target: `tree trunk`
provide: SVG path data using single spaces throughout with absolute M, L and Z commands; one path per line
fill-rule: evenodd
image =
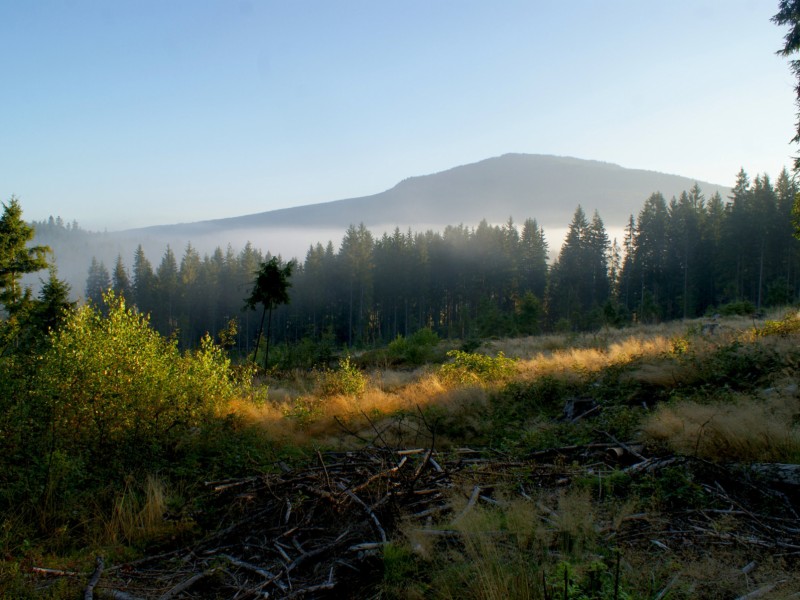
M 269 313 L 268 320 L 266 339 L 266 344 L 265 359 L 264 366 L 266 372 L 268 368 L 268 361 L 270 345 L 271 329 L 272 308 L 270 305 L 268 313 Z
M 255 347 L 254 354 L 254 358 L 253 360 L 254 364 L 257 364 L 257 352 L 260 345 L 260 340 L 262 335 L 264 319 L 266 314 L 266 305 L 263 311 L 258 333 L 257 340 Z

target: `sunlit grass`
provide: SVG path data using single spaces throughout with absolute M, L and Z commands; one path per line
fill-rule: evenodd
M 461 421 L 460 430 L 479 432 L 486 427 L 485 409 L 494 390 L 505 382 L 483 387 L 442 380 L 437 368 L 423 367 L 415 370 L 376 369 L 365 374 L 363 393 L 323 395 L 312 373 L 296 371 L 272 382 L 260 401 L 237 400 L 231 403 L 230 410 L 252 424 L 257 424 L 273 439 L 301 445 L 311 442 L 338 445 L 353 434 L 372 440 L 376 429 L 386 430 L 385 439 L 397 443 L 406 438 L 387 422 L 400 414 L 413 414 L 433 408 L 440 424 L 448 425 Z M 593 334 L 536 336 L 495 340 L 483 346 L 480 351 L 494 357 L 500 352 L 516 360 L 511 380 L 532 383 L 547 376 L 576 386 L 608 368 L 622 367 L 621 380 L 662 389 L 691 385 L 707 375 L 702 368 L 705 360 L 721 347 L 735 340 L 742 341 L 748 348 L 766 346 L 774 348 L 793 342 L 778 338 L 766 339 L 753 335 L 753 318 L 731 317 L 715 320 L 717 327 L 712 335 L 702 333 L 702 326 L 708 319 L 605 330 Z M 674 421 L 679 418 L 664 414 L 665 421 Z
M 694 401 L 682 401 L 660 406 L 642 425 L 642 430 L 647 439 L 663 443 L 678 453 L 720 462 L 748 461 L 769 462 L 800 462 L 800 428 L 795 421 L 800 411 L 800 400 L 795 393 L 775 391 L 766 397 L 738 396 L 725 401 L 705 404 Z

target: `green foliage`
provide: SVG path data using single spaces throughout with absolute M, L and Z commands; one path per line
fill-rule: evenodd
M 274 352 L 275 362 L 279 369 L 286 371 L 293 369 L 310 369 L 315 367 L 324 366 L 331 362 L 334 352 L 333 341 L 330 336 L 326 335 L 319 339 L 313 339 L 307 336 L 295 343 L 289 343 L 276 347 Z
M 541 329 L 541 321 L 544 313 L 542 305 L 539 299 L 532 292 L 527 291 L 519 301 L 516 307 L 515 318 L 516 329 L 523 335 L 532 335 L 540 333 Z
M 738 300 L 740 301 L 731 302 L 718 307 L 717 312 L 723 316 L 749 316 L 756 312 L 756 308 L 754 304 L 747 300 Z
M 784 318 L 778 321 L 772 320 L 767 320 L 762 326 L 755 329 L 756 335 L 760 337 L 775 336 L 786 337 L 792 333 L 800 331 L 800 318 L 795 311 L 784 316 Z
M 440 367 L 439 374 L 443 381 L 453 384 L 467 385 L 472 384 L 486 384 L 503 380 L 511 376 L 516 370 L 516 360 L 507 358 L 501 351 L 494 357 L 476 353 L 469 353 L 458 350 L 451 350 L 447 354 L 452 360 Z
M 235 393 L 235 387 L 228 374 L 229 361 L 208 336 L 203 339 L 199 350 L 181 355 L 175 342 L 164 339 L 150 327 L 147 318 L 127 307 L 124 300 L 110 294 L 104 299 L 109 311 L 106 319 L 89 305 L 78 310 L 53 337 L 51 347 L 41 356 L 34 387 L 37 398 L 51 412 L 52 426 L 59 446 L 78 453 L 85 451 L 96 457 L 112 452 L 126 452 L 144 444 L 152 444 L 187 428 L 195 427 L 214 414 L 216 408 Z
M 341 395 L 360 396 L 366 389 L 367 378 L 352 361 L 350 355 L 345 358 L 340 360 L 336 369 L 332 369 L 324 367 L 316 372 L 317 388 L 319 394 L 324 397 L 328 397 L 336 395 Z
M 92 494 L 93 501 L 100 503 L 108 482 L 120 481 L 125 474 L 173 468 L 173 462 L 196 433 L 216 418 L 219 407 L 240 390 L 241 381 L 230 375 L 228 357 L 206 336 L 197 350 L 181 354 L 174 340 L 166 340 L 151 328 L 147 318 L 126 306 L 124 299 L 106 295 L 108 314 L 106 318 L 90 305 L 68 314 L 62 326 L 51 334 L 48 347 L 27 361 L 3 360 L 0 364 L 4 391 L 0 421 L 0 511 L 15 506 L 15 510 L 37 515 L 38 526 L 46 531 L 73 517 L 86 494 Z
M 400 335 L 388 345 L 388 356 L 393 362 L 415 366 L 423 364 L 430 361 L 434 355 L 434 351 L 439 342 L 439 336 L 429 328 L 425 328 L 419 330 L 407 338 Z
M 49 267 L 46 258 L 49 248 L 42 246 L 35 246 L 30 248 L 26 245 L 33 238 L 34 230 L 22 218 L 22 211 L 19 201 L 13 196 L 8 204 L 3 203 L 3 213 L 0 217 L 0 302 L 11 315 L 27 297 L 26 291 L 21 283 L 21 279 L 24 274 L 33 273 Z
M 709 501 L 706 493 L 700 485 L 694 481 L 694 477 L 691 471 L 682 464 L 661 469 L 658 473 L 647 476 L 632 486 L 632 490 L 642 498 L 648 498 L 659 508 L 684 510 L 688 508 L 707 507 Z
M 406 586 L 417 570 L 417 566 L 414 554 L 407 545 L 394 543 L 390 543 L 384 546 L 383 553 L 383 567 L 384 571 L 383 584 L 391 590 L 401 590 Z
M 207 421 L 191 435 L 185 436 L 178 447 L 179 452 L 177 461 L 169 466 L 175 477 L 190 481 L 199 477 L 206 479 L 241 477 L 248 476 L 255 470 L 262 470 L 274 463 L 276 454 L 280 450 L 267 438 L 264 429 L 256 425 L 246 423 L 241 417 L 234 415 L 227 415 L 223 418 L 217 418 Z

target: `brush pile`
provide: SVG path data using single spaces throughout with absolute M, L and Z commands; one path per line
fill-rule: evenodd
M 395 451 L 371 448 L 357 452 L 317 454 L 318 464 L 303 469 L 239 480 L 209 482 L 213 497 L 201 518 L 206 526 L 217 525 L 217 531 L 193 547 L 108 569 L 97 591 L 116 598 L 311 598 L 333 593 L 352 595 L 355 587 L 380 577 L 380 551 L 401 515 L 419 519 L 448 510 L 447 494 L 452 485 L 450 474 L 436 461 L 431 450 L 419 449 Z
M 684 457 L 644 458 L 635 445 L 595 443 L 537 452 L 523 460 L 509 460 L 501 455 L 462 449 L 445 454 L 422 448 L 399 450 L 370 446 L 354 452 L 316 453 L 316 463 L 294 470 L 282 464 L 282 472 L 234 480 L 208 482 L 209 496 L 197 521 L 212 533 L 194 545 L 104 569 L 100 561 L 85 595 L 121 600 L 154 599 L 367 597 L 382 578 L 382 548 L 399 532 L 411 529 L 445 547 L 464 543 L 458 524 L 477 505 L 500 507 L 508 498 L 509 492 L 531 502 L 530 517 L 548 522 L 558 521 L 556 496 L 579 481 L 621 473 L 645 491 L 650 480 L 683 482 L 670 487 L 674 504 L 627 516 L 615 526 L 598 522 L 595 532 L 624 556 L 635 549 L 666 554 L 715 547 L 739 547 L 748 555 L 779 554 L 792 563 L 800 554 L 800 530 L 793 496 L 758 479 L 758 475 Z

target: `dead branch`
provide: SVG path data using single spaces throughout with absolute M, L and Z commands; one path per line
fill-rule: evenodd
M 84 596 L 84 600 L 93 600 L 94 596 L 94 589 L 99 581 L 105 566 L 103 558 L 99 555 L 96 559 L 96 567 L 85 589 Z

